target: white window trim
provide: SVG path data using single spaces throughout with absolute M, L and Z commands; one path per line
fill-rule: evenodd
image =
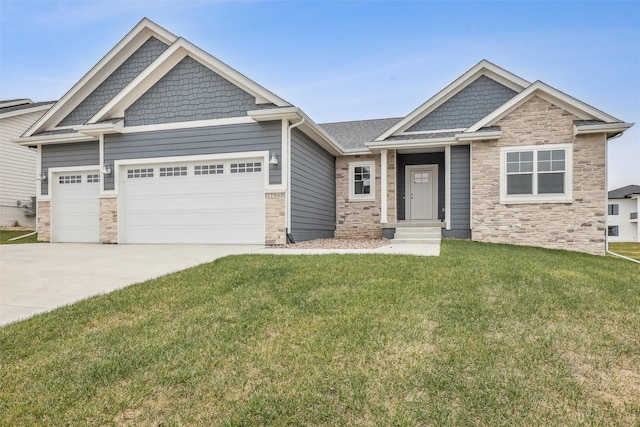
M 573 169 L 572 165 L 573 149 L 572 144 L 547 144 L 543 145 L 513 146 L 501 147 L 500 152 L 500 204 L 507 204 L 556 203 L 573 203 L 572 193 L 573 179 L 572 173 Z M 565 193 L 561 194 L 520 195 L 507 195 L 506 152 L 535 151 L 558 150 L 565 149 Z M 534 159 L 534 176 L 537 176 L 537 154 Z
M 376 180 L 375 161 L 363 161 L 359 162 L 355 162 L 349 163 L 349 201 L 368 201 L 375 200 L 375 182 Z M 355 194 L 355 182 L 354 177 L 355 167 L 367 166 L 370 167 L 370 171 L 371 178 L 370 187 L 371 189 L 370 194 L 363 195 L 361 194 Z

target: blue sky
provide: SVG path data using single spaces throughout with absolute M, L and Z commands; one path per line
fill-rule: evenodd
M 303 110 L 318 123 L 404 116 L 484 58 L 530 81 L 540 80 L 623 121 L 639 123 L 622 136 L 609 142 L 609 189 L 640 182 L 640 1 L 543 2 L 539 1 L 443 1 L 246 1 L 78 0 L 72 1 L 0 0 L 0 99 L 29 97 L 35 101 L 59 99 L 145 16 L 200 47 Z

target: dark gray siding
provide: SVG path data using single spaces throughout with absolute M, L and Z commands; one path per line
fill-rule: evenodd
M 138 75 L 163 52 L 167 49 L 167 45 L 152 36 L 118 68 L 106 79 L 63 120 L 57 126 L 77 125 L 83 124 L 89 119 Z
M 330 238 L 334 236 L 336 219 L 335 166 L 335 157 L 325 151 L 299 130 L 295 129 L 292 132 L 292 145 L 291 154 L 292 158 L 291 193 L 291 233 L 295 241 L 302 241 L 320 238 Z
M 104 147 L 105 151 L 105 162 L 113 166 L 116 160 L 146 158 L 213 154 L 254 151 L 267 151 L 274 153 L 281 159 L 281 121 L 274 121 L 261 123 L 197 128 L 115 135 L 106 135 Z M 270 168 L 269 184 L 281 184 L 281 168 Z M 114 174 L 105 176 L 105 190 L 114 190 Z
M 405 166 L 412 165 L 419 165 L 438 164 L 438 218 L 441 219 L 443 210 L 445 205 L 445 175 L 444 152 L 439 152 L 435 153 L 403 154 L 397 155 L 397 196 L 398 220 L 405 220 Z
M 42 146 L 42 158 L 41 169 L 45 170 L 56 167 L 89 166 L 99 165 L 99 144 L 96 142 L 84 142 L 79 143 L 52 145 L 46 145 Z M 41 181 L 42 195 L 48 194 L 48 186 L 46 181 Z
M 256 106 L 255 97 L 244 91 L 208 68 L 190 57 L 186 57 L 170 71 L 125 111 L 125 126 L 132 126 L 200 120 L 246 116 L 246 111 L 263 107 Z
M 470 146 L 451 146 L 451 224 L 450 228 L 453 230 L 470 230 Z
M 481 76 L 474 81 L 425 117 L 410 127 L 407 131 L 421 131 L 445 129 L 467 128 L 481 119 L 518 93 L 485 76 Z

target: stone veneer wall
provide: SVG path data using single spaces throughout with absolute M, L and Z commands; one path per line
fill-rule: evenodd
M 499 140 L 472 142 L 472 228 L 473 240 L 488 242 L 536 246 L 577 251 L 600 255 L 605 255 L 606 207 L 606 171 L 605 164 L 606 140 L 603 134 L 573 136 L 573 121 L 577 117 L 538 97 L 534 97 L 496 123 L 501 127 L 502 136 Z M 500 204 L 500 147 L 508 146 L 536 145 L 573 142 L 573 203 Z
M 335 238 L 382 238 L 382 225 L 380 221 L 381 198 L 381 157 L 377 154 L 336 157 L 336 216 L 337 220 Z M 349 163 L 354 162 L 369 161 L 375 161 L 375 200 L 349 201 Z M 396 222 L 396 154 L 394 150 L 390 150 L 387 155 L 387 184 L 388 222 Z
M 100 236 L 100 243 L 110 243 L 114 244 L 118 242 L 117 205 L 117 196 L 110 196 L 108 197 L 101 197 L 99 201 L 99 214 Z
M 286 208 L 286 193 L 282 191 L 277 191 L 273 192 L 267 191 L 265 194 L 265 245 L 280 245 L 286 243 L 286 220 L 285 216 Z
M 50 216 L 51 218 L 51 204 L 49 200 L 39 200 L 37 203 L 37 220 L 38 242 L 51 242 Z

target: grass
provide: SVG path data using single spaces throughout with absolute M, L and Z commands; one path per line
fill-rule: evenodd
M 440 258 L 369 255 L 291 256 L 235 256 L 169 275 L 0 328 L 0 425 L 220 425 L 225 426 L 270 425 L 370 426 L 385 425 L 454 425 L 458 426 L 563 425 L 631 426 L 640 424 L 640 269 L 624 260 L 561 251 L 444 240 Z
M 640 261 L 640 242 L 613 242 L 609 244 L 609 250 L 616 253 L 635 259 Z
M 18 231 L 14 230 L 0 230 L 0 244 L 12 244 L 33 243 L 37 243 L 37 234 L 27 237 L 13 241 L 10 241 L 10 239 L 20 236 L 25 235 L 30 233 L 32 231 L 26 231 L 22 230 Z

